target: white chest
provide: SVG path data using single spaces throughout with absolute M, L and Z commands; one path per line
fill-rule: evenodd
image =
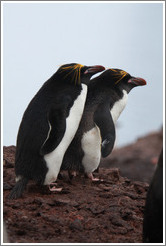
M 74 103 L 71 109 L 68 117 L 66 120 L 66 129 L 65 134 L 62 140 L 61 147 L 62 145 L 65 151 L 74 137 L 75 134 L 78 128 L 83 112 L 85 104 L 87 93 L 87 85 L 83 84 L 82 85 L 82 89 L 81 93 L 74 102 Z
M 123 92 L 123 97 L 115 103 L 110 111 L 111 114 L 114 122 L 115 123 L 119 117 L 121 113 L 124 109 L 127 103 L 128 97 L 128 95 L 126 91 L 124 89 Z
M 61 164 L 62 164 L 63 157 L 66 151 L 66 150 L 73 139 L 76 132 L 78 128 L 83 112 L 86 99 L 87 91 L 87 86 L 83 84 L 82 85 L 82 89 L 81 93 L 74 102 L 74 103 L 71 109 L 68 117 L 66 120 L 66 128 L 65 133 L 60 143 L 55 150 L 54 150 L 50 153 L 45 155 L 44 158 L 46 162 L 48 169 L 47 176 L 46 174 L 45 184 L 49 184 L 53 181 L 55 181 L 59 172 Z
M 101 140 L 100 131 L 98 127 L 96 126 L 90 130 L 83 135 L 81 142 L 82 148 L 84 152 L 84 156 L 82 160 L 82 165 L 84 166 L 85 172 L 86 173 L 92 173 L 98 166 L 100 161 L 101 155 Z

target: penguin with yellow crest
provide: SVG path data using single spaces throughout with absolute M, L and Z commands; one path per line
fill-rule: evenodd
M 103 66 L 85 66 L 75 63 L 62 65 L 53 76 L 47 80 L 31 101 L 28 106 L 23 116 L 18 133 L 16 150 L 15 163 L 16 183 L 8 198 L 13 199 L 21 196 L 29 180 L 34 180 L 37 184 L 51 185 L 57 178 L 64 155 L 76 132 L 80 122 L 83 112 L 87 94 L 87 84 L 91 77 L 93 75 L 105 69 Z M 55 186 L 49 190 L 56 190 Z
M 109 155 L 113 149 L 116 136 L 115 127 L 116 122 L 121 113 L 127 104 L 128 94 L 133 87 L 140 86 L 147 84 L 145 80 L 141 78 L 137 78 L 132 76 L 128 73 L 123 70 L 119 69 L 107 69 L 101 74 L 95 78 L 91 79 L 91 81 L 88 85 L 88 92 L 85 106 L 84 111 L 79 127 L 75 136 L 68 149 L 65 154 L 63 162 L 60 170 L 68 170 L 71 177 L 76 171 L 80 171 L 85 173 L 88 177 L 95 181 L 96 180 L 93 176 L 93 171 L 97 169 L 99 165 L 101 156 L 105 157 Z

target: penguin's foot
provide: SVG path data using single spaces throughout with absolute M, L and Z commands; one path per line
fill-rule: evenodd
M 49 185 L 49 189 L 50 191 L 54 191 L 61 192 L 62 190 L 61 186 L 60 188 L 55 187 L 57 186 L 57 183 L 52 183 Z
M 101 181 L 102 183 L 103 179 L 95 178 L 92 173 L 88 173 L 87 176 L 89 178 L 94 182 L 98 182 Z

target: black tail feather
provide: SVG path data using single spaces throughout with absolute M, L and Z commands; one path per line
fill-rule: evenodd
M 22 196 L 23 191 L 24 191 L 29 180 L 27 178 L 23 177 L 15 184 L 15 185 L 10 194 L 8 198 L 11 199 L 16 199 Z

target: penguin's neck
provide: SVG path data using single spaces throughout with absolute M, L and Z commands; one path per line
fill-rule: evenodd
M 114 124 L 115 124 L 120 115 L 124 109 L 127 103 L 128 97 L 128 92 L 127 94 L 126 90 L 121 91 L 123 92 L 123 94 L 122 98 L 121 98 L 113 104 L 112 108 L 111 108 L 110 112 L 112 116 Z

